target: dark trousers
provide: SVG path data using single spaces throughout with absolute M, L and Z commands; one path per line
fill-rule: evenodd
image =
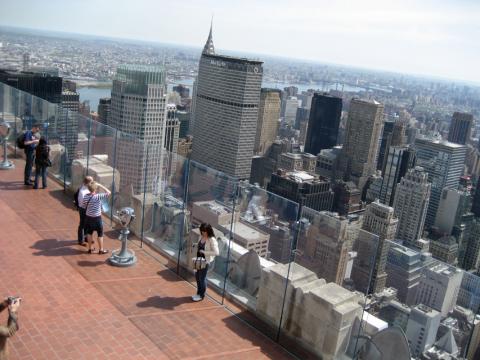
M 47 167 L 45 166 L 36 165 L 35 176 L 34 187 L 37 188 L 38 188 L 39 177 L 41 176 L 42 178 L 42 184 L 43 188 L 46 188 L 47 186 Z
M 26 184 L 30 183 L 30 181 L 32 170 L 34 159 L 34 149 L 25 149 L 26 160 L 24 174 L 24 183 Z
M 85 225 L 86 213 L 86 209 L 80 208 L 78 208 L 79 214 L 80 220 L 79 218 L 78 235 L 78 243 L 80 244 L 84 243 L 85 239 Z
M 209 264 L 207 264 L 205 268 L 200 270 L 196 270 L 195 276 L 197 284 L 197 295 L 201 296 L 203 298 L 205 295 L 207 287 L 207 274 L 209 266 Z

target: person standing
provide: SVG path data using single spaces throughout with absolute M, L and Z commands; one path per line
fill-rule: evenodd
M 7 308 L 8 308 L 9 314 L 8 320 L 6 326 L 0 326 L 0 360 L 7 360 L 8 356 L 7 339 L 13 336 L 19 328 L 17 322 L 18 317 L 17 313 L 20 305 L 20 298 L 9 298 L 0 303 L 0 312 Z
M 85 229 L 87 234 L 88 248 L 88 253 L 92 253 L 96 250 L 92 248 L 93 240 L 93 232 L 97 232 L 97 240 L 99 247 L 99 254 L 105 254 L 109 251 L 104 249 L 103 244 L 103 224 L 101 215 L 102 207 L 102 200 L 108 199 L 111 194 L 110 190 L 101 184 L 93 181 L 88 184 L 89 193 L 83 196 L 83 204 L 86 213 L 85 222 Z M 104 191 L 101 193 L 97 193 L 98 188 Z
M 24 148 L 26 159 L 24 174 L 24 185 L 32 185 L 31 180 L 31 176 L 35 153 L 35 149 L 39 141 L 35 136 L 39 131 L 40 126 L 36 124 L 33 125 L 31 130 L 26 131 L 24 135 L 24 144 L 25 148 Z
M 51 165 L 49 158 L 50 149 L 45 138 L 42 136 L 39 141 L 37 146 L 35 150 L 35 179 L 33 188 L 38 190 L 38 184 L 40 175 L 42 178 L 42 187 L 44 190 L 47 186 L 47 167 Z
M 76 194 L 76 203 L 78 208 L 79 216 L 79 224 L 77 233 L 78 237 L 78 244 L 84 246 L 85 244 L 85 238 L 86 234 L 85 230 L 85 226 L 86 210 L 83 203 L 84 196 L 89 193 L 88 185 L 94 180 L 91 176 L 86 176 L 83 181 L 82 186 L 78 190 Z
M 219 255 L 219 250 L 218 245 L 213 229 L 211 225 L 203 222 L 200 226 L 200 231 L 201 237 L 197 245 L 197 258 L 201 257 L 206 260 L 206 264 L 204 268 L 196 270 L 195 275 L 196 280 L 197 284 L 197 294 L 191 297 L 195 303 L 204 299 L 207 287 L 207 273 L 210 265 L 215 259 L 215 257 Z

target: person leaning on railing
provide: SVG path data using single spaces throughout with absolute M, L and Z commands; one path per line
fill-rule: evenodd
M 8 356 L 7 339 L 13 336 L 18 329 L 19 329 L 17 321 L 17 314 L 20 304 L 21 298 L 6 298 L 0 305 L 0 312 L 7 308 L 9 312 L 9 316 L 7 326 L 0 326 L 0 360 L 7 360 Z

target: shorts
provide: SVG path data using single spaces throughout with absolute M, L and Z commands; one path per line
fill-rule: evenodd
M 103 235 L 103 222 L 101 216 L 97 217 L 92 217 L 86 216 L 85 221 L 85 228 L 86 234 L 91 235 L 96 231 L 98 237 L 102 237 Z

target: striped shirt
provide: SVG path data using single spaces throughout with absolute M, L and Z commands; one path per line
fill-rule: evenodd
M 104 193 L 89 193 L 85 195 L 84 194 L 82 207 L 87 209 L 86 210 L 86 215 L 90 217 L 97 217 L 101 216 L 102 206 L 102 200 L 108 198 L 110 194 Z
M 83 202 L 84 196 L 89 193 L 88 187 L 86 185 L 82 185 L 80 189 L 79 188 L 78 197 L 78 203 L 81 208 L 85 209 Z

